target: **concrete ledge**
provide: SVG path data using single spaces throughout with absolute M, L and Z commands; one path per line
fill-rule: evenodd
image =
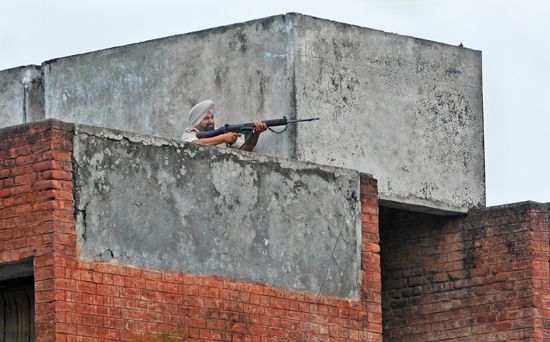
M 426 204 L 427 201 L 419 199 L 405 200 L 401 199 L 397 201 L 389 199 L 385 199 L 381 195 L 379 200 L 380 206 L 422 213 L 443 216 L 449 216 L 462 215 L 468 213 L 468 209 L 466 208 L 449 207 L 442 203 L 439 203 L 435 209 L 432 202 Z

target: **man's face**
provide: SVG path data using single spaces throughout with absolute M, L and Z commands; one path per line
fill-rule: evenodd
M 199 123 L 196 127 L 199 131 L 209 131 L 214 130 L 215 125 L 214 120 L 214 114 L 210 112 L 209 111 L 206 115 Z

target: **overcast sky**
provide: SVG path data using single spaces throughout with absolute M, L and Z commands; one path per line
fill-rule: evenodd
M 112 0 L 79 1 L 73 0 L 0 0 L 0 70 L 27 64 L 39 64 L 49 59 L 244 21 L 289 12 L 296 12 L 401 34 L 457 45 L 462 42 L 465 47 L 481 50 L 483 54 L 483 76 L 487 204 L 492 205 L 528 200 L 550 202 L 550 108 L 547 104 L 550 98 L 550 3 L 543 0 L 510 1 L 506 0 L 345 0 L 332 1 L 308 0 L 249 1 L 243 0 L 222 1 Z

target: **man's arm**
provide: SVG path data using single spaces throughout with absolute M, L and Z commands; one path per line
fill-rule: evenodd
M 233 144 L 237 139 L 240 135 L 240 134 L 232 132 L 227 132 L 229 133 L 220 134 L 220 135 L 208 138 L 204 138 L 195 140 L 193 142 L 197 144 L 212 146 L 215 146 L 220 144 L 225 143 Z

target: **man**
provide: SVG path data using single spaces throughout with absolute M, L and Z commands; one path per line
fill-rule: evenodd
M 215 106 L 212 100 L 206 100 L 195 105 L 190 111 L 188 120 L 189 126 L 185 131 L 181 139 L 187 142 L 191 142 L 204 145 L 216 146 L 225 143 L 227 146 L 245 151 L 252 151 L 257 144 L 260 134 L 267 129 L 266 124 L 260 121 L 255 122 L 255 130 L 245 139 L 238 133 L 230 132 L 209 138 L 198 139 L 195 133 L 202 131 L 209 131 L 215 129 L 215 119 L 214 121 Z

